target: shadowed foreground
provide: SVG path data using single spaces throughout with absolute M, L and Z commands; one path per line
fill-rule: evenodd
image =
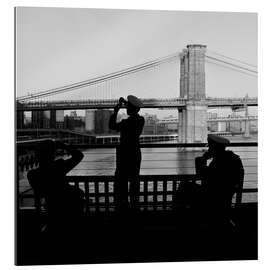
M 53 264 L 123 263 L 134 262 L 158 262 L 181 261 L 228 260 L 257 260 L 257 204 L 246 204 L 232 210 L 236 227 L 226 223 L 219 227 L 213 228 L 213 224 L 206 223 L 188 208 L 185 212 L 163 211 L 147 211 L 136 213 L 128 212 L 118 213 L 94 213 L 70 225 L 64 224 L 55 229 L 55 226 L 47 227 L 43 232 L 41 228 L 42 221 L 47 217 L 43 216 L 37 217 L 33 210 L 22 210 L 18 212 L 17 242 L 17 265 Z

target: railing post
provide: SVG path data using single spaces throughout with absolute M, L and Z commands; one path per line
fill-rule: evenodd
M 97 213 L 99 210 L 99 182 L 95 182 L 94 184 L 95 188 L 95 206 Z
M 163 202 L 162 201 L 163 206 L 163 210 L 167 209 L 166 208 L 167 202 L 167 188 L 168 184 L 166 183 L 168 183 L 166 179 L 163 179 L 163 194 L 162 198 Z
M 86 213 L 89 213 L 89 182 L 87 181 L 84 182 L 85 192 L 86 206 Z
M 109 182 L 105 181 L 104 183 L 105 187 L 104 185 L 105 199 L 105 208 L 107 212 L 109 209 Z
M 157 181 L 153 181 L 153 207 L 155 211 L 157 208 L 157 186 L 158 182 Z
M 147 198 L 148 187 L 148 183 L 146 179 L 143 180 L 144 188 L 143 186 L 144 201 L 144 210 L 147 210 L 148 196 Z

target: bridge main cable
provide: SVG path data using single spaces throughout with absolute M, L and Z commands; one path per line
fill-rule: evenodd
M 240 69 L 250 72 L 255 73 L 257 74 L 258 72 L 254 70 L 238 65 L 233 63 L 231 63 L 227 61 L 222 60 L 218 58 L 207 55 L 206 54 L 206 58 L 208 58 L 208 59 L 223 63 L 224 64 L 226 64 L 234 67 Z
M 175 59 L 180 57 L 180 53 L 175 53 L 159 59 L 146 62 L 142 64 L 115 72 L 111 73 L 88 80 L 83 81 L 76 83 L 71 84 L 64 86 L 42 91 L 36 94 L 32 94 L 23 96 L 17 98 L 17 101 L 25 101 L 37 98 L 53 95 L 66 92 L 71 91 L 88 86 L 94 85 L 100 83 L 110 80 L 118 78 L 147 69 L 172 61 Z

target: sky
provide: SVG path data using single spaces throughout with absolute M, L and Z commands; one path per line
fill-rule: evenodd
M 21 7 L 16 10 L 16 54 L 17 96 L 49 89 L 89 79 L 136 65 L 181 51 L 189 44 L 203 44 L 207 46 L 207 54 L 214 56 L 214 52 L 252 64 L 257 65 L 257 13 L 206 12 L 130 10 L 55 8 Z M 206 63 L 206 95 L 212 97 L 230 97 L 257 96 L 258 89 L 256 77 L 233 71 L 214 64 Z M 179 95 L 178 89 L 168 91 L 157 87 L 153 90 L 145 89 L 144 97 L 167 97 Z

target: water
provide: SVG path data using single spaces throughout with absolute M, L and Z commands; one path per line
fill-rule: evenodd
M 195 151 L 187 150 L 183 148 L 142 148 L 142 160 L 140 174 L 143 175 L 156 175 L 163 174 L 167 175 L 172 174 L 194 174 L 195 170 L 194 161 L 195 157 L 202 155 L 202 151 L 206 149 L 202 149 Z M 115 160 L 116 156 L 115 149 L 88 149 L 83 150 L 84 158 L 68 175 L 114 175 L 115 169 Z M 244 188 L 257 188 L 257 147 L 236 147 L 232 148 L 228 148 L 238 154 L 242 160 L 245 169 Z M 257 200 L 256 194 L 243 194 L 243 201 L 252 201 Z M 229 138 L 232 142 L 239 141 L 245 141 L 242 137 Z M 251 139 L 246 139 L 246 141 L 257 141 L 253 138 Z M 27 185 L 29 184 L 24 180 L 23 182 Z
M 202 155 L 202 151 L 186 151 L 185 149 L 171 148 L 142 148 L 142 160 L 140 174 L 144 175 L 175 174 L 194 174 L 195 172 L 194 161 L 195 157 Z M 84 159 L 68 175 L 114 175 L 115 167 L 115 149 L 89 149 L 83 151 L 84 155 Z M 241 157 L 245 170 L 245 187 L 257 187 L 257 147 L 236 147 L 232 148 L 227 148 L 232 150 Z

